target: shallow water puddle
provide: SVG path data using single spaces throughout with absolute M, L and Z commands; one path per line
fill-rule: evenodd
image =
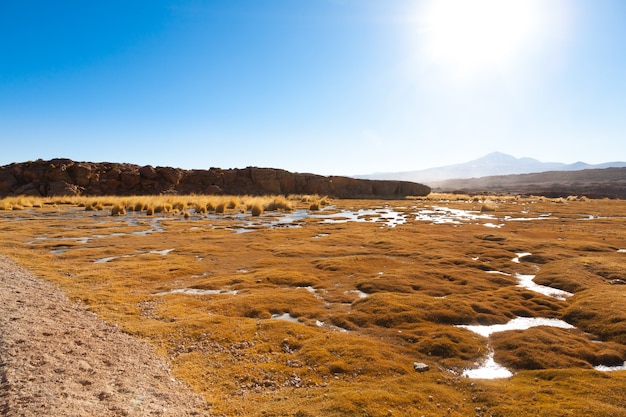
M 406 223 L 407 215 L 389 208 L 378 208 L 374 209 L 362 209 L 355 211 L 343 210 L 339 212 L 330 214 L 313 214 L 309 216 L 312 218 L 322 219 L 326 223 L 366 222 L 382 223 L 387 226 L 392 227 Z
M 174 289 L 153 294 L 153 295 L 158 296 L 163 296 L 171 294 L 177 294 L 200 295 L 236 295 L 238 291 L 234 290 L 211 290 L 207 289 L 187 288 L 180 288 L 178 289 Z
M 455 327 L 464 328 L 485 337 L 489 337 L 493 333 L 504 331 L 517 330 L 526 330 L 533 327 L 546 326 L 568 329 L 575 327 L 570 324 L 560 319 L 525 317 L 518 317 L 505 324 L 487 325 L 459 325 Z M 511 371 L 494 361 L 494 351 L 488 346 L 489 352 L 483 363 L 478 368 L 467 369 L 463 371 L 463 375 L 472 378 L 488 379 L 507 378 L 513 375 Z
M 512 262 L 516 263 L 520 263 L 521 258 L 532 255 L 530 254 L 532 253 L 526 252 L 522 253 L 516 253 L 516 257 L 512 259 Z
M 492 333 L 505 331 L 518 330 L 526 330 L 533 327 L 546 326 L 568 329 L 574 328 L 574 326 L 560 319 L 528 317 L 516 317 L 505 324 L 485 325 L 457 325 L 456 327 L 464 328 L 488 338 Z
M 359 299 L 360 297 L 360 299 L 368 297 L 368 294 L 364 292 L 357 289 L 353 290 L 351 290 L 345 291 L 345 294 L 356 294 Z
M 475 222 L 479 220 L 497 220 L 496 216 L 489 214 L 484 214 L 479 212 L 459 209 L 452 209 L 447 207 L 433 206 L 432 209 L 423 209 L 416 213 L 415 221 L 429 221 L 435 224 L 457 224 L 457 225 L 470 222 Z M 504 225 L 496 225 L 493 223 L 486 223 L 486 227 L 501 227 Z
M 596 370 L 604 372 L 619 371 L 626 371 L 626 360 L 622 365 L 608 366 L 603 365 L 599 365 L 593 368 Z
M 299 323 L 302 324 L 298 319 L 292 316 L 288 313 L 285 313 L 281 314 L 272 314 L 271 319 L 287 321 L 295 323 Z
M 114 256 L 102 258 L 97 259 L 92 262 L 99 264 L 102 263 L 107 263 L 113 260 L 123 258 L 127 258 L 134 257 L 137 255 L 122 255 L 118 256 Z
M 494 352 L 491 348 L 485 361 L 477 368 L 471 369 L 467 369 L 463 371 L 462 375 L 469 378 L 482 379 L 491 379 L 506 378 L 510 377 L 514 374 L 506 368 L 499 364 L 495 362 L 494 357 Z
M 115 256 L 100 258 L 93 261 L 95 263 L 107 263 L 113 260 L 123 258 L 128 258 L 133 257 L 144 254 L 155 254 L 159 255 L 164 256 L 172 252 L 174 248 L 170 249 L 158 250 L 153 250 L 146 252 L 140 252 L 136 254 L 131 254 Z
M 529 275 L 515 274 L 516 278 L 518 278 L 520 282 L 518 285 L 532 291 L 561 300 L 565 300 L 569 297 L 573 296 L 573 294 L 569 292 L 559 289 L 538 284 L 534 283 L 533 279 L 535 278 L 535 275 Z

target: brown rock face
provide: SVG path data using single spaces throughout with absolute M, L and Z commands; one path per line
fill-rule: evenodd
M 15 163 L 0 167 L 0 196 L 28 195 L 33 196 L 82 195 L 144 195 L 170 193 L 181 194 L 229 194 L 233 195 L 298 194 L 317 194 L 340 198 L 398 198 L 408 196 L 423 196 L 430 193 L 430 188 L 424 185 L 405 181 L 365 180 L 336 176 L 327 177 L 311 174 L 292 173 L 285 170 L 253 167 L 224 170 L 217 168 L 206 170 L 185 170 L 168 167 L 139 166 L 130 164 L 76 162 L 66 159 L 55 159 L 50 161 L 38 160 L 33 162 Z

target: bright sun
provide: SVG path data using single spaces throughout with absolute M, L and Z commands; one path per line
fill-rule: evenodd
M 420 33 L 426 43 L 425 49 L 430 59 L 444 68 L 461 77 L 469 77 L 481 73 L 504 69 L 513 64 L 531 43 L 536 34 L 540 9 L 540 0 L 434 0 L 428 3 L 422 13 Z

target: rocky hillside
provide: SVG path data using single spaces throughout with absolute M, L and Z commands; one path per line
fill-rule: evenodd
M 603 169 L 590 169 L 578 171 L 557 171 L 528 174 L 497 176 L 489 176 L 480 178 L 464 179 L 442 181 L 433 186 L 434 191 L 473 193 L 504 193 L 528 195 L 543 195 L 549 197 L 566 197 L 570 195 L 586 196 L 592 198 L 613 198 L 626 199 L 626 168 L 607 168 Z
M 34 196 L 83 195 L 133 195 L 176 194 L 230 194 L 234 195 L 293 194 L 317 194 L 340 198 L 387 198 L 429 195 L 430 187 L 421 184 L 404 181 L 380 180 L 367 180 L 336 176 L 327 177 L 313 174 L 293 173 L 278 169 L 250 167 L 242 169 L 229 169 L 211 168 L 207 170 L 190 170 L 168 167 L 141 166 L 123 163 L 107 163 L 77 162 L 67 159 L 54 159 L 12 164 L 0 167 L 0 197 L 21 195 Z

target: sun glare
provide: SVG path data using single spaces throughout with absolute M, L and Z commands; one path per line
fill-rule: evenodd
M 439 0 L 428 3 L 421 15 L 421 35 L 425 42 L 425 49 L 430 59 L 438 65 L 462 77 L 470 76 L 487 71 L 502 70 L 513 64 L 530 44 L 537 30 L 539 2 L 532 0 Z

